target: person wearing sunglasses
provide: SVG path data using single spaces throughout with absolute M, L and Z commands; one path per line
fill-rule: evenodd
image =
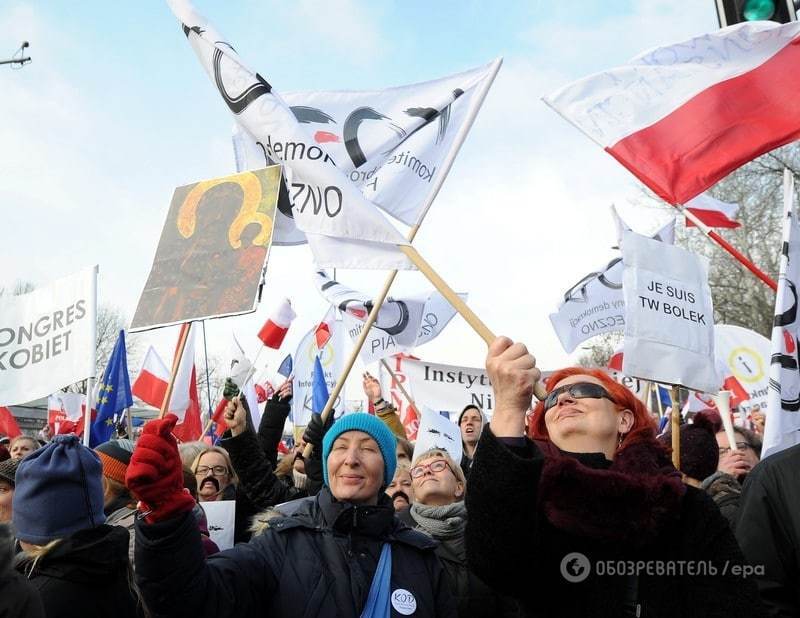
M 604 370 L 572 367 L 555 371 L 546 382 L 547 398 L 537 403 L 529 417 L 534 387 L 540 376 L 535 360 L 524 345 L 500 336 L 490 345 L 485 366 L 494 390 L 494 415 L 480 438 L 470 474 L 466 504 L 469 515 L 466 534 L 468 563 L 474 572 L 496 590 L 519 599 L 529 616 L 763 616 L 754 580 L 740 575 L 745 562 L 726 520 L 711 499 L 701 490 L 684 484 L 671 462 L 669 450 L 657 442 L 654 424 L 643 404 L 627 389 L 610 378 Z
M 465 532 L 467 513 L 464 501 L 467 483 L 463 470 L 444 449 L 432 448 L 416 456 L 410 471 L 412 488 L 415 499 L 410 508 L 398 513 L 398 518 L 409 526 L 440 542 L 435 551 L 445 571 L 450 589 L 457 601 L 459 617 L 498 618 L 518 615 L 518 609 L 515 602 L 501 597 L 469 570 L 466 559 Z

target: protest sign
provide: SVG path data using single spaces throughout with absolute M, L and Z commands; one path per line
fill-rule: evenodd
M 137 331 L 207 318 L 247 313 L 255 310 L 259 286 L 269 253 L 281 171 L 279 165 L 268 168 L 199 182 L 179 187 L 174 192 L 149 276 L 139 300 L 130 331 Z
M 650 239 L 631 232 L 625 232 L 622 250 L 625 269 L 623 275 L 623 288 L 626 304 L 626 318 L 623 367 L 623 374 L 666 384 L 678 384 L 694 390 L 716 393 L 722 382 L 715 365 L 713 309 L 707 277 L 707 260 L 686 250 Z
M 51 394 L 61 388 L 95 375 L 96 289 L 96 265 L 55 281 L 46 286 L 20 296 L 3 296 L 0 300 L 0 405 L 10 405 L 28 402 Z
M 423 406 L 421 410 L 421 417 L 412 459 L 413 462 L 422 454 L 434 448 L 444 449 L 456 464 L 460 464 L 463 451 L 460 429 L 457 425 L 437 412 Z
M 318 347 L 316 333 L 319 327 L 315 326 L 305 335 L 299 344 L 293 357 L 294 370 L 292 406 L 292 421 L 295 426 L 306 426 L 313 411 L 313 383 L 315 358 L 319 354 L 321 364 L 324 374 L 325 381 L 330 393 L 342 372 L 346 343 L 341 321 L 333 320 L 329 323 L 330 335 L 322 347 Z M 334 407 L 338 417 L 342 410 L 341 402 L 345 399 L 341 393 L 335 402 Z
M 414 358 L 401 353 L 385 360 L 391 371 L 387 371 L 383 364 L 379 364 L 379 379 L 381 383 L 383 397 L 394 406 L 405 429 L 407 438 L 412 441 L 416 439 L 419 423 L 418 411 L 409 403 L 402 391 L 401 385 L 407 386 L 407 378 L 404 371 L 404 361 Z
M 231 549 L 234 545 L 235 519 L 236 500 L 222 500 L 220 501 L 205 501 L 199 503 L 205 512 L 206 516 L 209 534 L 212 541 L 222 550 Z
M 405 386 L 417 404 L 427 406 L 436 411 L 448 411 L 451 415 L 458 414 L 467 404 L 478 405 L 487 417 L 491 417 L 494 395 L 485 369 L 433 363 L 405 357 L 395 357 L 392 362 L 393 368 L 398 367 L 399 373 L 405 377 Z

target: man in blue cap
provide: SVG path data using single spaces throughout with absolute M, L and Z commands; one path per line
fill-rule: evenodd
M 136 447 L 127 472 L 127 484 L 140 501 L 143 518 L 136 525 L 136 577 L 149 608 L 158 615 L 183 616 L 337 616 L 341 617 L 456 616 L 455 604 L 434 551 L 435 541 L 408 528 L 395 517 L 391 499 L 383 493 L 393 476 L 396 465 L 394 436 L 383 422 L 371 415 L 360 413 L 342 416 L 325 434 L 321 446 L 325 486 L 317 496 L 302 499 L 281 510 L 284 515 L 269 521 L 268 530 L 248 542 L 205 559 L 196 526 L 190 516 L 191 504 L 183 490 L 177 446 L 171 431 L 177 419 L 173 415 L 148 423 Z

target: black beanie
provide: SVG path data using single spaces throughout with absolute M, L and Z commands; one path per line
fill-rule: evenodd
M 706 412 L 699 412 L 693 416 L 692 424 L 682 424 L 680 430 L 680 471 L 687 476 L 702 482 L 717 471 L 719 460 L 719 451 L 713 419 L 709 418 Z M 667 446 L 671 445 L 671 433 L 659 435 L 659 440 Z

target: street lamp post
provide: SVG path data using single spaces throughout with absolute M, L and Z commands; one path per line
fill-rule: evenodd
M 28 56 L 24 56 L 24 50 L 29 47 L 29 42 L 24 40 L 20 47 L 11 59 L 4 60 L 0 60 L 0 65 L 12 64 L 10 65 L 18 64 L 21 68 L 26 63 L 31 61 L 31 58 Z

